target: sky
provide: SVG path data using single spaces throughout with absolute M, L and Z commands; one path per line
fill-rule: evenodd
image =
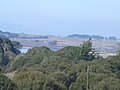
M 17 27 L 12 26 L 13 29 L 5 29 L 5 31 L 16 32 L 30 33 L 39 34 L 45 34 L 58 35 L 65 36 L 71 34 L 84 34 L 95 35 L 110 36 L 114 36 L 119 37 L 120 31 L 120 0 L 0 0 L 0 24 L 2 24 L 2 22 L 7 23 L 11 23 L 8 25 L 14 25 L 28 27 L 28 28 L 22 30 L 16 29 L 15 28 Z M 4 32 L 4 28 L 0 28 L 3 29 Z

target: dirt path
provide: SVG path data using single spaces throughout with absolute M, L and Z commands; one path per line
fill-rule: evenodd
M 4 75 L 11 79 L 14 79 L 12 78 L 16 75 L 14 74 L 18 71 L 12 71 L 14 72 L 7 73 Z

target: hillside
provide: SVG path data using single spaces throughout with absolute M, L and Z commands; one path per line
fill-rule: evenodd
M 18 57 L 12 62 L 10 64 L 8 68 L 7 69 L 13 73 L 7 73 L 8 76 L 12 74 L 12 78 L 10 77 L 15 85 L 11 87 L 15 88 L 15 86 L 17 86 L 17 90 L 87 90 L 87 88 L 91 90 L 119 90 L 120 88 L 120 55 L 110 57 L 103 59 L 103 58 L 98 56 L 98 55 L 91 46 L 91 41 L 88 41 L 83 43 L 80 47 L 74 46 L 69 46 L 57 51 L 53 51 L 49 49 L 50 48 L 44 46 L 42 47 L 36 47 L 31 49 L 25 54 Z
M 94 35 L 93 36 L 87 35 L 80 35 L 76 34 L 74 35 L 70 35 L 66 37 L 55 36 L 51 35 L 35 35 L 31 34 L 17 33 L 13 33 L 0 31 L 0 36 L 2 37 L 6 37 L 13 41 L 17 41 L 21 43 L 24 46 L 32 47 L 39 46 L 46 46 L 53 50 L 58 50 L 63 48 L 67 46 L 78 46 L 83 43 L 83 42 L 89 40 L 87 39 L 92 38 L 93 46 L 97 51 L 101 53 L 101 55 L 105 54 L 106 55 L 113 55 L 115 54 L 117 50 L 119 45 L 120 45 L 119 40 L 118 40 L 114 37 L 110 37 L 108 38 L 100 36 Z
M 15 40 L 20 42 L 23 46 L 33 47 L 38 46 L 46 46 L 53 50 L 55 50 L 55 51 L 63 48 L 67 46 L 78 46 L 83 43 L 83 42 L 88 40 L 89 39 L 77 38 L 68 38 L 57 36 L 52 36 L 48 35 L 47 37 L 49 38 L 36 38 L 32 39 L 26 38 L 28 39 L 20 38 L 11 38 L 11 40 Z M 118 48 L 119 44 L 119 40 L 100 40 L 92 39 L 93 45 L 93 46 L 98 52 L 108 54 L 115 54 Z
M 44 39 L 45 38 L 49 38 L 46 36 L 38 35 L 30 34 L 20 33 L 16 33 L 6 32 L 0 31 L 0 37 L 5 38 L 18 38 L 29 39 L 40 38 L 38 39 L 43 38 Z
M 92 42 L 90 38 L 89 40 L 85 42 L 79 46 L 68 46 L 64 48 L 57 51 L 53 51 L 49 48 L 44 46 L 40 47 L 35 47 L 31 49 L 29 49 L 27 53 L 23 54 L 16 54 L 16 57 L 5 66 L 4 67 L 0 67 L 0 90 L 88 90 L 86 89 L 93 90 L 119 90 L 120 88 L 120 50 L 117 56 L 110 56 L 106 58 L 103 58 L 99 56 L 99 55 L 92 46 Z M 3 40 L 8 42 L 4 44 L 6 45 L 10 44 L 11 41 L 8 39 Z M 16 44 L 11 44 L 15 47 Z M 1 52 L 2 55 L 5 52 Z M 7 50 L 11 50 L 7 48 Z M 9 55 L 12 56 L 12 54 Z

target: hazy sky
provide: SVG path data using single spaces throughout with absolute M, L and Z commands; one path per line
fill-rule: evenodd
M 29 30 L 29 29 L 18 31 L 13 30 L 13 32 L 25 32 L 41 34 L 48 34 L 59 35 L 78 34 L 90 34 L 90 35 L 94 34 L 106 36 L 112 35 L 113 36 L 118 36 L 119 38 L 120 30 L 120 0 L 0 0 L 0 22 L 7 22 L 20 25 L 27 26 L 25 27 L 33 28 L 33 31 Z

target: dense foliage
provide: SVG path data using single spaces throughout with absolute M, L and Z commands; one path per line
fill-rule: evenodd
M 18 89 L 16 85 L 15 86 L 15 82 L 14 84 L 10 79 L 3 75 L 0 75 L 0 90 L 17 90 Z
M 120 55 L 110 57 L 103 59 L 105 58 L 98 57 L 98 55 L 92 47 L 92 45 L 91 40 L 88 40 L 88 41 L 79 46 L 69 46 L 57 51 L 53 51 L 51 50 L 47 47 L 35 47 L 31 49 L 30 48 L 26 54 L 17 56 L 14 61 L 11 62 L 8 67 L 7 70 L 12 72 L 13 71 L 17 71 L 12 79 L 12 82 L 14 82 L 18 88 L 15 90 L 88 90 L 120 90 Z

